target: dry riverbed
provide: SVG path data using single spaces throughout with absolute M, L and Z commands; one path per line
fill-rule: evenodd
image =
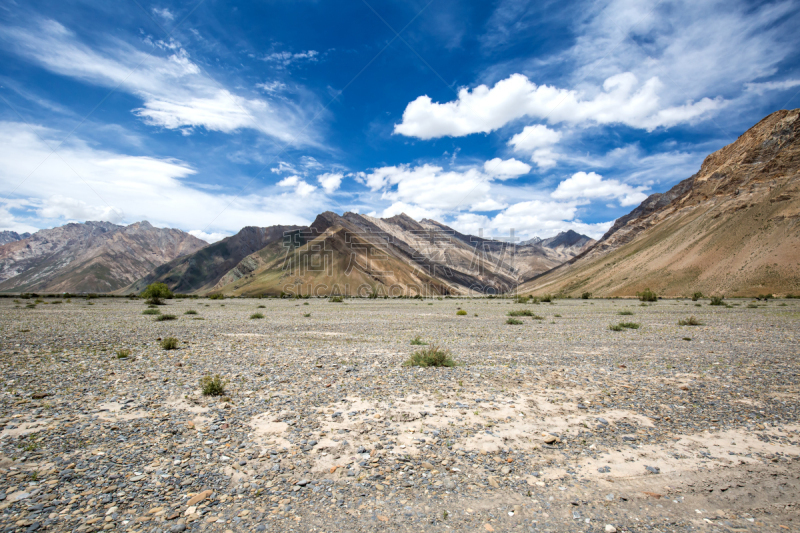
M 177 319 L 157 322 L 142 300 L 74 298 L 67 302 L 0 299 L 0 531 L 485 531 L 800 531 L 800 427 L 798 399 L 800 301 L 728 300 L 729 306 L 710 306 L 708 301 L 664 300 L 644 307 L 634 300 L 559 300 L 552 304 L 519 304 L 500 299 L 388 300 L 276 300 L 270 299 L 170 300 L 158 310 Z M 408 368 L 401 365 L 416 348 L 409 343 L 415 337 L 451 350 L 459 365 L 453 368 Z M 227 381 L 224 397 L 202 396 L 199 379 L 217 373 Z M 526 309 L 540 317 L 519 316 L 520 325 L 506 324 L 508 311 Z M 176 336 L 179 349 L 162 350 L 160 339 Z M 608 325 L 633 321 L 641 327 L 612 332 Z M 679 327 L 678 321 L 693 315 L 704 325 Z

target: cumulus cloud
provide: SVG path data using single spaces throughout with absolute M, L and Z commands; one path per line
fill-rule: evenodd
M 555 166 L 558 156 L 553 150 L 553 146 L 557 144 L 561 138 L 561 133 L 548 128 L 545 125 L 526 126 L 523 131 L 513 136 L 508 144 L 513 146 L 514 151 L 519 152 L 529 153 L 532 161 L 536 163 L 538 167 L 544 169 Z
M 317 177 L 318 181 L 324 190 L 328 193 L 332 193 L 339 189 L 343 178 L 343 174 L 339 173 L 326 173 Z
M 550 194 L 554 199 L 570 200 L 581 202 L 594 199 L 613 199 L 618 200 L 621 206 L 627 206 L 638 205 L 648 197 L 643 191 L 646 187 L 635 188 L 614 179 L 604 179 L 599 175 L 593 172 L 577 172 L 567 179 L 559 183 L 555 191 Z
M 495 179 L 502 180 L 519 177 L 530 172 L 532 166 L 512 158 L 504 161 L 500 158 L 495 158 L 484 163 L 484 172 Z
M 243 129 L 252 129 L 288 143 L 299 144 L 316 144 L 312 133 L 304 133 L 303 125 L 309 121 L 303 106 L 286 101 L 277 104 L 236 94 L 208 76 L 189 58 L 189 54 L 176 41 L 151 43 L 160 53 L 149 54 L 121 40 L 111 40 L 101 49 L 95 49 L 82 43 L 72 31 L 52 20 L 43 20 L 35 27 L 9 27 L 0 29 L 0 35 L 8 40 L 18 54 L 53 72 L 105 87 L 117 87 L 142 99 L 142 106 L 132 111 L 148 124 L 169 129 L 178 129 L 188 134 L 197 128 L 230 133 Z
M 50 219 L 56 219 L 61 218 L 69 220 L 101 220 L 114 223 L 118 223 L 125 219 L 123 211 L 119 208 L 111 206 L 93 205 L 81 200 L 56 194 L 41 200 L 37 207 L 36 212 L 40 217 Z
M 488 133 L 524 117 L 545 120 L 552 124 L 571 123 L 622 124 L 651 131 L 659 127 L 667 127 L 688 121 L 720 106 L 723 101 L 704 98 L 695 103 L 690 101 L 678 106 L 666 107 L 661 104 L 658 93 L 663 83 L 655 76 L 641 84 L 633 73 L 627 72 L 609 77 L 604 82 L 600 93 L 589 99 L 577 91 L 535 84 L 522 74 L 514 74 L 490 87 L 481 84 L 472 90 L 461 88 L 457 100 L 444 103 L 434 103 L 429 96 L 421 96 L 407 105 L 400 124 L 395 124 L 394 133 L 425 139 L 449 136 L 458 137 L 476 133 Z
M 317 189 L 316 187 L 307 183 L 298 176 L 294 175 L 281 180 L 276 184 L 281 187 L 294 188 L 294 191 L 299 197 L 304 198 L 308 196 Z
M 208 233 L 201 230 L 189 230 L 188 233 L 201 240 L 211 243 L 217 242 L 231 235 L 224 233 L 220 232 L 216 232 Z

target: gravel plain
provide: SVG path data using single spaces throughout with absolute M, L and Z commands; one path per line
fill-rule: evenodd
M 382 300 L 174 299 L 158 310 L 177 319 L 157 322 L 143 301 L 107 298 L 36 301 L 0 299 L 0 531 L 538 531 L 800 531 L 800 432 L 798 398 L 800 300 L 726 300 L 729 306 L 710 306 L 708 300 L 661 300 L 647 306 L 635 300 L 558 300 L 553 303 L 521 304 L 505 299 Z M 416 337 L 449 349 L 460 365 L 453 368 L 408 368 L 401 364 L 419 347 L 409 344 Z M 202 396 L 198 380 L 217 373 L 227 382 L 224 396 Z M 508 311 L 527 309 L 539 317 L 519 316 L 520 325 L 506 324 Z M 179 339 L 178 350 L 163 350 L 159 341 L 170 336 Z M 679 327 L 678 321 L 694 315 L 704 325 Z M 609 330 L 621 321 L 638 323 L 639 329 Z

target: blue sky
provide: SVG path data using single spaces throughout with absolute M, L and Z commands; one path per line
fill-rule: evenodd
M 319 2 L 297 1 L 152 3 L 141 0 L 83 1 L 3 2 L 0 9 L 0 230 L 32 231 L 73 221 L 104 220 L 122 224 L 147 219 L 156 225 L 180 228 L 212 242 L 249 225 L 306 224 L 321 210 L 350 211 L 384 217 L 404 212 L 417 219 L 431 217 L 468 233 L 549 237 L 569 228 L 597 237 L 649 194 L 663 191 L 697 171 L 705 155 L 731 142 L 760 119 L 778 109 L 800 107 L 799 2 L 727 2 L 609 0 L 605 2 L 456 2 L 451 0 Z

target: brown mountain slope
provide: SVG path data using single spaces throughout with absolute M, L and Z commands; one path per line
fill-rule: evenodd
M 629 215 L 621 218 L 597 244 L 571 261 L 525 283 L 518 290 L 524 294 L 559 293 L 577 295 L 586 290 L 597 296 L 631 296 L 647 287 L 664 296 L 688 295 L 697 290 L 705 294 L 746 295 L 800 292 L 800 125 L 800 110 L 774 112 L 746 132 L 735 142 L 708 156 L 697 174 L 681 182 L 666 193 L 652 195 Z
M 208 244 L 178 229 L 156 228 L 144 221 L 122 227 L 106 222 L 71 223 L 60 227 L 39 231 L 27 238 L 0 246 L 0 292 L 110 292 L 125 287 L 154 268 L 181 255 L 194 252 Z
M 175 293 L 205 293 L 212 289 L 227 272 L 236 267 L 239 262 L 249 255 L 276 241 L 280 242 L 285 232 L 300 229 L 295 226 L 273 226 L 265 228 L 253 227 L 245 227 L 236 234 L 209 245 L 194 253 L 183 256 L 162 265 L 124 289 L 123 293 L 139 293 L 151 283 L 158 282 L 166 283 Z
M 213 290 L 225 293 L 249 295 L 278 293 L 325 295 L 333 293 L 354 294 L 365 291 L 391 295 L 493 293 L 505 292 L 516 286 L 520 278 L 541 272 L 562 262 L 554 258 L 558 252 L 548 251 L 537 245 L 525 246 L 510 246 L 504 243 L 461 234 L 435 221 L 425 220 L 418 222 L 403 214 L 383 219 L 348 212 L 341 216 L 331 212 L 320 214 L 310 228 L 305 228 L 248 256 L 221 278 Z

